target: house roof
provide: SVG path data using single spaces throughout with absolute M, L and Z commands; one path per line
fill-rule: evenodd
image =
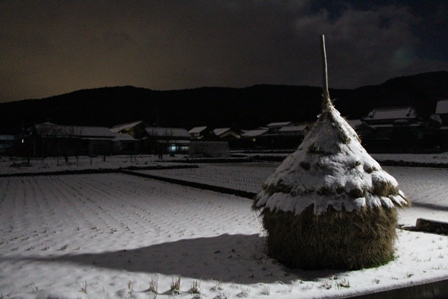
M 438 101 L 436 108 L 436 114 L 448 114 L 448 99 L 444 99 L 446 100 L 442 100 Z
M 129 123 L 116 125 L 109 129 L 114 133 L 117 133 L 123 130 L 132 128 L 142 123 L 144 121 L 137 121 L 135 122 Z
M 200 133 L 208 127 L 206 126 L 201 126 L 199 127 L 195 127 L 190 130 L 189 129 L 189 134 L 196 134 Z
M 182 137 L 186 138 L 190 138 L 190 134 L 186 129 L 182 128 L 178 128 L 158 127 L 148 127 L 145 129 L 149 136 L 168 136 L 178 138 L 182 138 Z
M 372 110 L 364 119 L 369 120 L 383 120 L 404 119 L 412 119 L 417 117 L 416 113 L 414 108 L 410 107 L 393 107 L 389 108 L 377 108 Z
M 293 132 L 302 131 L 308 126 L 304 125 L 299 125 L 297 126 L 289 126 L 283 127 L 279 129 L 279 132 Z
M 268 132 L 268 129 L 257 129 L 255 130 L 249 130 L 243 131 L 242 136 L 247 137 L 255 137 L 260 136 Z
M 0 135 L 0 140 L 3 141 L 14 141 L 15 139 L 16 138 L 12 135 Z
M 347 120 L 347 122 L 352 128 L 356 128 L 358 126 L 362 124 L 362 121 L 358 119 L 353 119 L 355 120 Z
M 266 126 L 269 128 L 280 127 L 288 126 L 292 125 L 292 122 L 272 122 L 274 123 L 270 123 Z
M 214 129 L 213 132 L 216 136 L 219 136 L 231 130 L 229 129 L 231 128 L 216 128 L 218 129 Z
M 92 137 L 111 138 L 115 137 L 115 134 L 111 132 L 109 128 L 105 127 L 76 126 L 63 125 L 59 125 L 48 122 L 43 123 L 34 125 L 35 128 L 39 135 L 43 136 L 62 137 L 78 137 L 85 138 Z

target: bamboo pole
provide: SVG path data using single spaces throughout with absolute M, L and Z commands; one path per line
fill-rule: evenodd
M 325 36 L 321 35 L 322 58 L 323 62 L 323 95 L 322 93 L 323 99 L 323 107 L 327 107 L 328 104 L 331 104 L 328 87 L 328 74 L 327 61 L 325 45 Z

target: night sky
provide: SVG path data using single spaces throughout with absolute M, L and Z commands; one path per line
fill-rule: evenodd
M 319 35 L 325 34 L 327 50 L 330 88 L 351 88 L 381 83 L 393 77 L 448 69 L 448 5 L 446 0 L 411 1 L 407 0 L 384 1 L 344 0 L 323 1 L 305 0 L 243 0 L 239 1 L 223 0 L 149 0 L 129 1 L 107 0 L 102 1 L 60 0 L 48 1 L 0 0 L 0 102 L 47 97 L 87 88 L 130 85 L 158 90 L 182 89 L 208 86 L 245 87 L 257 84 L 276 84 L 321 86 L 321 60 Z

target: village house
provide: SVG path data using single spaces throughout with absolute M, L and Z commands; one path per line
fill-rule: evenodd
M 347 122 L 355 131 L 362 123 L 363 122 L 359 119 L 350 119 L 352 120 L 347 120 Z
M 192 140 L 190 144 L 188 155 L 191 158 L 223 158 L 225 159 L 231 157 L 229 143 L 226 141 L 210 141 Z
M 261 127 L 256 129 L 250 130 L 242 130 L 241 134 L 243 147 L 247 148 L 251 148 L 264 147 L 264 141 L 268 140 L 267 139 L 263 137 L 268 133 L 269 129 L 264 127 Z
M 310 127 L 309 125 L 304 123 L 305 124 L 295 125 L 290 125 L 282 127 L 278 130 L 279 136 L 280 147 L 283 148 L 295 148 L 300 145 L 300 144 L 303 140 Z
M 115 133 L 115 137 L 112 141 L 113 145 L 113 154 L 134 155 L 140 154 L 141 150 L 140 141 L 136 139 L 129 134 L 125 133 Z
M 448 99 L 444 99 L 437 102 L 436 110 L 435 114 L 439 116 L 442 122 L 443 127 L 444 126 L 448 126 Z
M 134 122 L 116 125 L 109 130 L 117 135 L 114 139 L 114 155 L 119 153 L 124 154 L 138 154 L 144 152 L 144 143 L 142 140 L 146 135 L 145 129 L 147 125 L 144 121 L 136 121 Z
M 209 137 L 214 135 L 211 129 L 206 126 L 197 126 L 199 127 L 194 127 L 188 131 L 190 135 L 190 139 L 193 140 L 198 140 L 209 139 Z
M 73 126 L 59 125 L 48 122 L 41 124 L 37 124 L 31 127 L 24 139 L 23 146 L 25 152 L 32 156 L 59 156 L 88 155 L 90 156 L 120 154 L 133 155 L 144 153 L 161 154 L 187 154 L 189 149 L 190 135 L 186 129 L 181 128 L 147 127 L 146 123 L 142 121 L 137 121 L 129 123 L 117 125 L 111 128 L 103 127 Z
M 212 131 L 214 136 L 216 140 L 229 142 L 228 143 L 230 148 L 234 149 L 235 148 L 240 148 L 241 146 L 241 135 L 231 128 L 229 127 L 227 128 L 217 128 Z
M 233 130 L 230 128 L 218 128 L 213 130 L 214 135 L 221 140 L 231 140 L 240 139 L 241 137 L 241 135 L 237 133 Z
M 14 135 L 0 135 L 0 155 L 5 155 L 12 154 L 13 152 L 13 148 L 15 140 L 15 139 Z
M 74 126 L 64 125 L 60 125 L 49 122 L 36 124 L 29 128 L 24 135 L 21 144 L 27 149 L 27 155 L 44 157 L 47 156 L 60 156 L 87 155 L 91 156 L 100 155 L 108 155 L 112 154 L 112 143 L 115 136 L 107 127 Z
M 404 150 L 415 149 L 422 146 L 425 129 L 423 123 L 413 107 L 393 107 L 389 108 L 377 108 L 372 110 L 366 117 L 362 118 L 362 124 L 358 125 L 356 129 L 366 147 L 371 150 Z
M 37 124 L 23 131 L 21 135 L 10 137 L 0 136 L 0 154 L 14 153 L 18 155 L 37 156 L 47 156 L 128 154 L 132 155 L 145 153 L 152 154 L 187 154 L 191 145 L 190 141 L 226 141 L 231 149 L 283 149 L 287 150 L 295 148 L 301 143 L 307 133 L 310 124 L 304 123 L 299 124 L 289 121 L 269 123 L 265 126 L 250 130 L 243 130 L 239 132 L 229 127 L 217 128 L 213 129 L 205 125 L 192 128 L 188 131 L 182 128 L 150 127 L 142 120 L 116 125 L 110 128 L 100 127 L 60 125 L 49 122 Z M 373 151 L 416 151 L 426 149 L 440 150 L 448 148 L 448 98 L 438 101 L 435 113 L 424 123 L 413 107 L 400 107 L 376 108 L 370 111 L 368 115 L 358 120 L 346 120 L 354 128 L 360 137 L 364 146 Z M 199 145 L 205 149 L 206 144 Z
M 390 107 L 386 108 L 376 108 L 369 112 L 369 114 L 365 117 L 361 119 L 369 125 L 386 124 L 392 124 L 397 121 L 406 121 L 410 123 L 414 123 L 419 121 L 419 118 L 414 108 L 412 107 Z
M 251 130 L 242 130 L 241 134 L 243 147 L 265 149 L 282 149 L 293 148 L 299 145 L 306 131 L 306 125 L 297 125 L 292 122 L 273 122 L 263 127 Z
M 269 131 L 269 134 L 276 134 L 280 132 L 278 131 L 282 128 L 290 126 L 294 126 L 295 124 L 292 122 L 287 121 L 285 122 L 273 122 L 266 125 Z
M 190 140 L 190 133 L 186 129 L 182 128 L 154 127 L 145 128 L 146 133 L 145 142 L 145 146 L 146 150 L 150 153 L 157 153 L 161 155 L 169 153 L 170 155 L 181 154 L 187 154 L 189 150 Z
M 232 144 L 233 148 L 237 144 L 241 136 L 230 128 L 217 128 L 212 130 L 209 126 L 200 126 L 199 127 L 195 127 L 189 130 L 190 138 L 191 140 L 188 154 L 190 158 L 226 158 L 230 157 L 230 149 L 229 144 Z
M 111 132 L 115 133 L 128 134 L 134 138 L 135 139 L 141 139 L 146 136 L 146 132 L 145 129 L 148 125 L 145 122 L 141 121 L 137 121 L 129 123 L 116 125 L 111 128 L 110 129 Z
M 445 100 L 441 100 L 437 103 L 435 116 L 439 119 L 440 123 L 440 125 L 437 132 L 437 138 L 436 136 L 437 141 L 436 146 L 440 147 L 442 149 L 448 149 L 448 99 L 443 99 Z
M 190 135 L 186 129 L 180 128 L 156 127 L 151 127 L 143 121 L 136 121 L 134 122 L 117 125 L 109 129 L 115 133 L 122 135 L 116 139 L 121 147 L 119 151 L 133 152 L 144 153 L 155 154 L 157 153 L 162 155 L 168 153 L 172 154 L 179 153 L 188 153 L 188 150 Z M 132 138 L 126 137 L 126 135 L 132 136 Z

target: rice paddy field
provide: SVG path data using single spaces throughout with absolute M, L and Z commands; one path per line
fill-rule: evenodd
M 106 162 L 82 160 L 75 164 L 65 165 L 54 160 L 34 161 L 32 166 L 16 167 L 6 158 L 0 162 L 0 174 L 9 174 L 0 178 L 0 298 L 268 298 L 339 298 L 440 280 L 448 279 L 448 236 L 397 229 L 396 256 L 392 262 L 380 267 L 355 271 L 341 271 L 331 270 L 307 271 L 288 269 L 267 256 L 265 249 L 265 236 L 259 216 L 251 209 L 252 199 L 120 173 L 30 175 L 48 172 L 83 169 L 115 169 L 131 165 L 138 168 L 135 172 L 257 193 L 265 179 L 273 172 L 280 162 L 227 163 L 197 163 L 197 168 L 147 170 L 148 166 L 177 165 L 178 161 L 157 161 L 150 157 L 140 157 L 132 162 L 128 157 L 117 157 Z M 385 170 L 395 177 L 414 206 L 399 212 L 399 225 L 413 226 L 418 217 L 446 221 L 448 210 L 448 168 L 392 167 L 384 166 Z

